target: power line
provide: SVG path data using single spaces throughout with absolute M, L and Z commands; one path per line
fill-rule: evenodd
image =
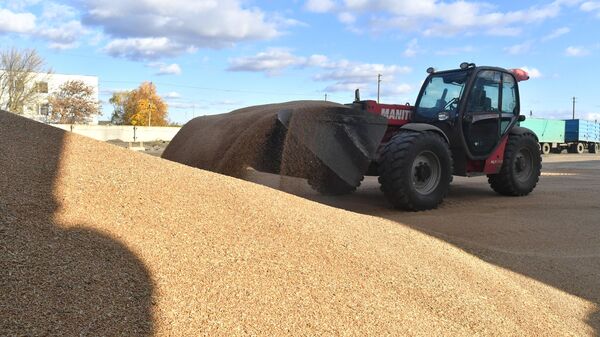
M 314 96 L 319 92 L 311 93 L 294 93 L 274 92 L 258 91 L 235 89 L 227 89 L 206 87 L 178 84 L 162 82 L 155 82 L 157 85 L 174 87 L 185 88 L 200 90 L 210 91 L 225 92 L 242 93 L 255 94 L 276 95 L 285 96 Z M 99 80 L 99 82 L 106 83 L 114 83 L 139 84 L 139 81 L 113 80 Z

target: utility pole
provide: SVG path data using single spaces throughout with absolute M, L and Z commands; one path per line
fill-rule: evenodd
M 378 74 L 377 92 L 377 103 L 379 103 L 380 99 L 380 89 L 381 79 L 382 75 L 380 74 Z
M 152 104 L 150 100 L 148 100 L 148 109 L 149 113 L 148 120 L 148 125 L 150 128 L 151 124 L 151 112 L 152 114 L 151 104 Z M 150 82 L 150 86 L 153 87 L 153 82 Z
M 328 95 L 327 97 L 327 93 L 325 93 L 324 100 L 327 101 Z
M 576 97 L 572 97 L 573 106 L 572 119 L 575 119 L 575 109 L 576 101 Z

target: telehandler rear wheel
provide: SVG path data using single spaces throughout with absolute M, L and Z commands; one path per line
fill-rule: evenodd
M 509 135 L 508 143 L 506 147 L 503 164 L 498 174 L 488 175 L 488 181 L 493 190 L 502 195 L 515 196 L 523 196 L 529 194 L 536 186 L 540 176 L 542 164 L 542 159 L 538 149 L 536 137 L 530 133 Z
M 391 139 L 382 152 L 379 164 L 379 181 L 384 194 L 391 204 L 397 208 L 414 211 L 426 210 L 436 208 L 443 200 L 447 194 L 452 177 L 453 170 L 451 154 L 446 140 L 439 133 L 428 131 L 424 132 L 402 131 Z

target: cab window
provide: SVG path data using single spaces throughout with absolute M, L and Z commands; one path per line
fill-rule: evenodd
M 469 97 L 467 104 L 468 104 L 467 110 L 474 114 L 498 113 L 500 110 L 499 98 L 501 83 L 501 73 L 494 71 L 481 71 L 478 75 Z
M 502 112 L 511 114 L 516 115 L 518 114 L 517 104 L 516 83 L 513 77 L 508 74 L 503 74 L 503 79 L 502 102 Z

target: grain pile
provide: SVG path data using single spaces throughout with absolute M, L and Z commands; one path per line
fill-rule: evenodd
M 340 109 L 349 109 L 337 103 L 318 101 L 299 101 L 281 104 L 273 104 L 244 108 L 224 114 L 198 117 L 185 124 L 162 154 L 163 158 L 194 167 L 238 177 L 243 177 L 247 166 L 259 168 L 264 171 L 278 173 L 282 171 L 282 156 L 286 156 L 283 152 L 290 156 L 306 152 L 297 150 L 298 144 L 286 142 L 285 132 L 277 128 L 277 113 L 282 110 L 294 110 L 300 113 L 304 112 L 313 114 L 318 111 Z M 283 167 L 283 171 L 305 171 L 294 167 L 291 163 L 310 163 L 311 159 L 303 158 L 285 161 L 290 167 Z
M 583 301 L 535 281 L 529 289 L 521 287 L 520 276 L 486 263 L 450 245 L 398 223 L 339 210 L 247 182 L 196 169 L 91 140 L 5 113 L 0 113 L 0 335 L 258 335 L 262 336 L 339 335 L 519 335 L 551 335 L 592 334 L 578 315 L 558 308 L 549 298 L 559 298 L 564 307 Z

